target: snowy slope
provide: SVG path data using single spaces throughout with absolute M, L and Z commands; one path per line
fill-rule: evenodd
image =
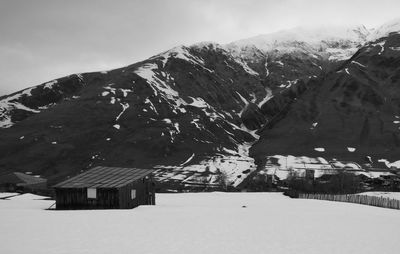
M 80 91 L 84 84 L 83 76 L 79 74 L 75 74 L 64 78 L 56 79 L 37 86 L 25 89 L 7 96 L 0 97 L 0 128 L 9 128 L 16 123 L 25 119 L 28 117 L 39 113 L 54 106 L 61 101 L 65 99 L 73 99 L 77 98 L 76 94 Z
M 17 99 L 25 95 L 26 96 L 31 96 L 31 92 L 32 88 L 30 88 L 23 90 L 23 91 L 12 96 L 6 98 L 2 100 L 0 100 L 0 128 L 6 128 L 11 127 L 14 123 L 12 122 L 10 112 L 17 109 L 23 110 L 34 113 L 39 113 L 40 111 L 38 110 L 29 108 L 17 101 Z
M 272 124 L 259 133 L 261 137 L 251 150 L 261 160 L 274 155 L 292 155 L 298 157 L 304 156 L 316 158 L 320 156 L 330 161 L 335 159 L 345 161 L 355 161 L 361 164 L 367 163 L 366 158 L 371 158 L 376 168 L 380 168 L 379 162 L 386 162 L 388 167 L 398 165 L 399 156 L 397 138 L 399 134 L 399 88 L 398 84 L 400 79 L 399 72 L 400 52 L 398 48 L 400 44 L 400 34 L 392 34 L 386 38 L 382 38 L 376 41 L 366 43 L 352 58 L 345 62 L 337 69 L 320 77 L 314 84 L 309 83 L 309 88 L 276 123 Z
M 250 50 L 252 46 L 265 53 L 274 52 L 280 54 L 290 54 L 301 53 L 310 55 L 316 58 L 323 57 L 333 61 L 348 59 L 356 52 L 358 48 L 366 42 L 369 32 L 363 25 L 351 27 L 337 27 L 333 26 L 325 27 L 299 27 L 291 29 L 245 39 L 230 43 L 226 47 L 235 54 L 248 57 L 254 53 Z
M 185 176 L 185 183 L 202 183 L 206 181 L 215 185 L 219 174 L 227 174 L 230 183 L 237 186 L 255 167 L 254 160 L 248 157 L 248 148 L 256 139 L 254 133 L 242 125 L 240 113 L 246 105 L 245 101 L 261 102 L 267 94 L 265 85 L 243 65 L 216 44 L 205 44 L 192 47 L 179 46 L 150 58 L 148 60 L 104 73 L 86 73 L 81 76 L 85 84 L 68 94 L 61 89 L 70 87 L 74 84 L 75 76 L 33 87 L 30 93 L 23 91 L 13 95 L 4 97 L 3 102 L 17 103 L 25 106 L 29 105 L 36 109 L 29 101 L 37 102 L 38 95 L 51 99 L 46 93 L 56 94 L 54 107 L 29 115 L 24 115 L 23 119 L 15 120 L 16 112 L 9 108 L 5 109 L 13 127 L 5 129 L 0 137 L 1 163 L 9 168 L 22 168 L 51 178 L 57 176 L 56 182 L 92 166 L 105 164 L 132 167 L 161 167 L 157 178 L 163 182 L 181 180 Z M 242 147 L 247 147 L 244 153 Z
M 358 41 L 362 42 L 369 33 L 367 29 L 361 25 L 359 26 L 350 27 L 330 26 L 299 27 L 298 27 L 269 34 L 261 35 L 247 39 L 240 40 L 233 43 L 239 45 L 246 45 L 251 43 L 264 50 L 270 50 L 269 46 L 275 43 L 281 43 L 293 41 L 299 41 L 307 43 L 313 45 L 319 45 L 323 41 L 336 41 L 345 40 Z
M 143 206 L 130 210 L 51 211 L 44 210 L 55 202 L 47 200 L 32 200 L 39 198 L 34 196 L 20 197 L 9 200 L 0 200 L 0 229 L 1 239 L 0 252 L 11 254 L 29 253 L 36 254 L 73 253 L 77 254 L 136 253 L 148 254 L 219 253 L 239 254 L 246 253 L 269 253 L 290 254 L 297 253 L 320 254 L 346 253 L 361 254 L 373 254 L 378 253 L 397 254 L 400 247 L 398 236 L 400 232 L 400 211 L 353 204 L 314 200 L 291 199 L 279 193 L 193 193 L 191 194 L 157 194 L 156 198 L 157 206 Z
M 400 31 L 400 17 L 399 19 L 395 19 L 385 23 L 379 27 L 375 29 L 374 30 L 368 37 L 369 42 L 370 41 L 374 41 L 382 37 L 385 37 L 389 35 L 390 33 L 395 32 L 399 33 Z

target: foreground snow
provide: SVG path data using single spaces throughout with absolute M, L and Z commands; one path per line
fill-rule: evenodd
M 18 193 L 8 192 L 0 192 L 0 198 L 4 198 L 12 196 L 18 195 Z
M 157 206 L 143 206 L 130 210 L 64 211 L 53 211 L 43 210 L 55 202 L 48 200 L 37 200 L 41 197 L 30 195 L 24 195 L 6 200 L 0 200 L 0 232 L 1 238 L 0 253 L 96 253 L 175 253 L 277 253 L 281 254 L 292 253 L 364 253 L 398 253 L 400 246 L 398 239 L 400 232 L 400 211 L 353 204 L 314 200 L 291 199 L 277 193 L 193 193 L 191 194 L 157 194 Z

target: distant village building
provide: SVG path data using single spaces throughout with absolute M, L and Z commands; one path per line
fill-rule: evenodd
M 31 192 L 33 193 L 40 192 L 47 189 L 47 180 L 43 178 L 19 172 L 14 172 L 7 174 L 0 176 L 0 191 L 11 192 Z
M 315 178 L 315 170 L 313 169 L 306 169 L 305 172 L 305 178 L 309 180 L 314 180 Z
M 151 173 L 155 170 L 145 169 L 110 167 L 102 167 L 98 166 L 83 173 L 58 184 L 54 186 L 56 197 L 56 209 L 127 209 L 136 207 L 140 205 L 155 205 L 155 188 Z

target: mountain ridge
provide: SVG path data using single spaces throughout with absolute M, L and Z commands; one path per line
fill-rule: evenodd
M 354 44 L 338 42 L 320 50 L 312 49 L 305 43 L 288 44 L 289 50 L 263 50 L 253 46 L 232 50 L 231 44 L 199 43 L 188 47 L 179 46 L 140 62 L 110 71 L 76 74 L 42 84 L 1 98 L 0 103 L 2 128 L 0 138 L 0 171 L 5 172 L 16 169 L 41 174 L 57 181 L 95 165 L 154 167 L 159 169 L 156 173 L 156 179 L 166 186 L 195 186 L 204 184 L 219 185 L 224 174 L 232 186 L 237 186 L 254 171 L 263 169 L 270 154 L 288 154 L 290 145 L 311 156 L 320 156 L 321 152 L 299 148 L 292 143 L 297 139 L 288 137 L 297 129 L 292 129 L 294 118 L 299 131 L 305 116 L 309 128 L 320 129 L 323 121 L 314 121 L 319 113 L 315 103 L 320 92 L 328 99 L 330 93 L 321 88 L 332 86 L 333 80 L 340 80 L 344 88 L 337 91 L 338 96 L 362 92 L 361 96 L 339 97 L 338 105 L 343 102 L 343 98 L 351 98 L 356 103 L 381 103 L 381 94 L 369 85 L 359 90 L 348 90 L 353 86 L 350 73 L 356 75 L 356 83 L 366 79 L 375 84 L 382 79 L 393 84 L 397 81 L 398 70 L 391 68 L 389 73 L 379 67 L 396 65 L 398 40 L 395 34 L 386 38 L 360 45 L 357 52 L 348 59 L 328 58 L 341 50 L 353 49 Z M 269 142 L 271 135 L 286 144 L 283 150 Z M 367 66 L 365 59 L 371 59 L 372 72 L 361 70 Z M 370 136 L 371 130 L 365 127 L 362 135 Z M 394 160 L 395 156 L 388 156 L 385 160 Z M 361 125 L 368 121 L 362 118 Z M 336 53 L 326 49 L 337 49 Z M 332 127 L 337 130 L 336 122 Z M 301 119 L 296 114 L 304 115 Z

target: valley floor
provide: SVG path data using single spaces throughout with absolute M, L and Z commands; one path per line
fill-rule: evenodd
M 281 254 L 294 253 L 320 254 L 339 253 L 386 253 L 399 253 L 400 245 L 398 238 L 400 234 L 400 211 L 354 204 L 314 200 L 291 199 L 279 193 L 188 193 L 184 194 L 156 194 L 157 206 L 143 206 L 130 210 L 107 210 L 59 211 L 43 210 L 54 204 L 53 200 L 42 200 L 43 197 L 27 194 L 0 201 L 0 253 L 28 253 L 32 254 L 81 253 L 138 253 L 142 254 L 149 253 L 230 253 L 277 253 Z

